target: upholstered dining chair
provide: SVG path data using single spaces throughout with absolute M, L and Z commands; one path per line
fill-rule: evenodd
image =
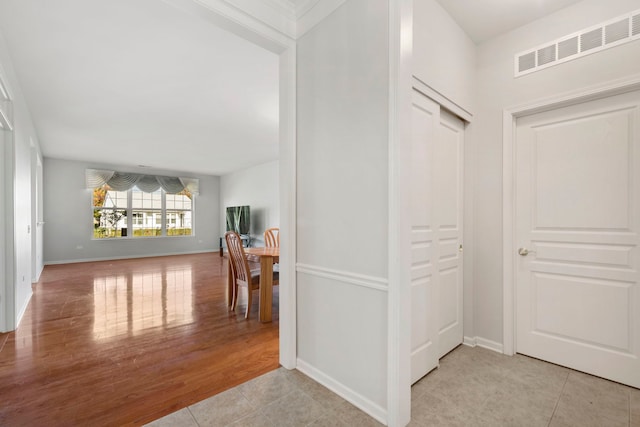
M 264 238 L 265 246 L 268 247 L 279 247 L 280 245 L 279 234 L 279 228 L 275 227 L 274 228 L 270 228 L 265 231 L 264 234 Z
M 247 306 L 244 319 L 248 319 L 252 303 L 252 291 L 259 289 L 260 270 L 250 270 L 248 261 L 245 254 L 241 238 L 237 233 L 230 231 L 225 234 L 225 238 L 229 255 L 229 262 L 231 263 L 233 291 L 231 310 L 234 311 L 238 300 L 239 286 L 247 287 Z M 279 285 L 279 272 L 273 271 L 273 285 Z

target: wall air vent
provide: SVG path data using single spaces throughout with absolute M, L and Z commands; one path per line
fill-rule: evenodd
M 565 40 L 558 42 L 558 60 L 563 59 L 576 54 L 579 52 L 579 37 L 575 36 Z
M 640 9 L 633 12 L 585 29 L 539 46 L 519 53 L 515 55 L 515 76 L 517 77 L 591 54 L 606 49 L 640 39 Z
M 625 19 L 605 26 L 605 43 L 608 44 L 613 43 L 617 41 L 622 40 L 629 37 L 630 28 L 628 19 Z
M 538 50 L 537 53 L 537 64 L 542 65 L 552 62 L 556 60 L 556 45 L 554 44 Z
M 601 47 L 603 43 L 602 32 L 602 27 L 594 30 L 584 33 L 580 35 L 580 48 L 581 52 L 583 52 L 600 47 Z
M 518 58 L 518 62 L 519 66 L 518 67 L 520 72 L 523 72 L 532 69 L 536 67 L 536 52 L 531 52 L 526 54 L 522 55 Z

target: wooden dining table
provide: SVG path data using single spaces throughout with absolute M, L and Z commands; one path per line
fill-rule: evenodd
M 272 321 L 273 270 L 273 265 L 279 262 L 279 248 L 253 247 L 255 248 L 244 248 L 245 255 L 248 261 L 260 264 L 259 299 L 259 321 L 265 323 Z M 228 262 L 227 279 L 228 287 L 227 291 L 228 299 L 228 305 L 231 306 L 231 301 L 233 293 L 233 276 L 230 262 Z

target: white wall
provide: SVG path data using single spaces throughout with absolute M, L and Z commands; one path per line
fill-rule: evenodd
M 451 101 L 468 112 L 473 112 L 475 104 L 474 99 L 475 90 L 476 48 L 475 44 L 450 16 L 435 0 L 414 0 L 414 24 L 413 71 L 414 76 Z
M 503 343 L 502 294 L 503 285 L 502 270 L 502 109 L 615 80 L 640 73 L 640 42 L 636 41 L 546 69 L 517 79 L 513 78 L 514 54 L 639 8 L 638 0 L 586 0 L 505 35 L 481 44 L 478 51 L 477 113 L 468 133 L 468 152 L 474 156 L 474 293 L 475 297 L 474 324 L 476 335 L 499 344 Z
M 226 207 L 250 205 L 250 234 L 254 238 L 253 246 L 264 246 L 263 232 L 268 228 L 280 226 L 279 169 L 279 161 L 273 161 L 225 175 L 220 177 L 220 229 L 222 238 L 226 229 Z
M 298 367 L 369 412 L 384 417 L 387 404 L 387 305 L 388 161 L 388 84 L 389 80 L 388 33 L 388 0 L 349 0 L 298 40 L 297 63 L 298 160 L 297 165 L 297 313 Z
M 213 251 L 217 251 L 220 233 L 219 177 L 147 169 L 139 170 L 109 165 L 45 158 L 44 163 L 44 219 L 45 223 L 44 238 L 44 256 L 45 264 L 164 255 Z M 85 188 L 85 172 L 87 168 L 105 169 L 132 172 L 200 178 L 200 193 L 195 199 L 194 236 L 167 237 L 132 239 L 92 239 L 93 227 L 91 204 L 92 200 L 92 191 Z
M 8 171 L 8 166 L 10 158 L 8 149 L 9 143 L 9 132 L 4 131 L 0 131 L 0 217 L 0 333 L 9 330 L 8 324 L 13 324 L 13 322 L 8 322 L 7 303 L 7 298 L 8 290 L 7 285 L 11 283 L 13 275 L 12 270 L 7 268 L 7 264 L 8 254 L 12 252 L 13 239 L 9 240 L 8 236 L 9 232 L 8 224 L 9 216 L 13 213 L 7 207 L 6 199 L 8 198 L 6 188 L 9 184 L 11 175 Z
M 475 112 L 476 78 L 476 45 L 441 6 L 434 0 L 415 0 L 414 5 L 414 23 L 413 75 L 452 103 L 461 108 L 472 117 Z M 464 209 L 463 222 L 464 234 L 463 238 L 464 252 L 464 298 L 464 336 L 471 338 L 475 336 L 473 320 L 474 295 L 473 248 L 473 191 L 473 159 L 467 148 L 472 142 L 467 139 L 465 143 L 464 178 Z
M 0 34 L 0 72 L 12 98 L 14 132 L 4 134 L 3 151 L 4 173 L 0 179 L 0 184 L 4 186 L 4 204 L 2 214 L 4 218 L 4 264 L 2 282 L 0 286 L 4 288 L 4 305 L 0 300 L 0 306 L 8 311 L 0 315 L 6 318 L 4 329 L 10 330 L 16 327 L 24 312 L 32 294 L 31 285 L 31 181 L 31 141 L 33 141 L 35 153 L 40 153 L 37 135 L 30 113 L 11 63 L 10 54 L 2 37 Z

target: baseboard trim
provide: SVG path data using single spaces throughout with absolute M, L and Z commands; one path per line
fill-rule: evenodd
M 34 284 L 38 282 L 44 269 L 44 264 L 42 264 L 38 269 L 38 271 L 36 271 L 36 275 L 35 276 L 32 280 L 32 284 Z
M 15 326 L 17 330 L 25 313 L 32 298 L 33 294 L 33 293 L 30 289 L 28 297 L 25 301 L 23 305 L 18 313 L 16 318 L 16 322 Z
M 164 253 L 144 255 L 134 255 L 126 256 L 106 257 L 93 258 L 81 259 L 70 260 L 52 261 L 45 261 L 44 265 L 53 265 L 68 264 L 90 262 L 108 261 L 117 260 L 129 259 L 148 258 L 169 256 L 188 255 L 193 254 L 208 253 L 212 253 L 219 254 L 219 249 L 212 250 L 211 248 L 207 250 L 191 251 L 184 252 Z
M 474 337 L 470 337 L 464 336 L 463 339 L 463 345 L 465 345 L 471 347 L 476 347 L 477 345 L 476 339 Z
M 463 339 L 463 344 L 471 347 L 475 347 L 477 346 L 503 354 L 504 352 L 503 344 L 480 337 L 469 337 L 465 336 Z
M 360 409 L 381 423 L 387 426 L 387 411 L 383 408 L 329 376 L 319 370 L 306 362 L 298 358 L 296 368 L 301 372 L 330 390 Z
M 312 276 L 330 279 L 344 283 L 374 289 L 379 291 L 388 292 L 388 281 L 386 278 L 370 276 L 338 270 L 317 266 L 299 263 L 296 266 L 296 272 L 307 274 Z

